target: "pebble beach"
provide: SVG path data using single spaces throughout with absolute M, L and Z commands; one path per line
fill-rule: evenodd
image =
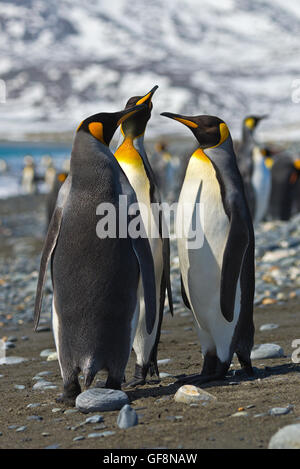
M 55 400 L 62 390 L 62 382 L 51 327 L 51 311 L 52 289 L 50 275 L 47 281 L 40 324 L 37 334 L 33 332 L 33 309 L 40 257 L 45 231 L 45 194 L 33 196 L 13 197 L 0 201 L 1 224 L 0 267 L 0 335 L 3 347 L 0 359 L 1 418 L 0 448 L 80 448 L 117 449 L 160 448 L 171 449 L 299 447 L 300 409 L 299 391 L 300 375 L 300 324 L 299 320 L 300 274 L 300 215 L 295 215 L 289 222 L 269 221 L 261 224 L 256 230 L 256 248 L 255 343 L 252 353 L 255 376 L 250 379 L 243 376 L 235 356 L 225 381 L 205 384 L 202 388 L 181 387 L 176 381 L 179 376 L 198 372 L 202 362 L 199 343 L 195 332 L 191 312 L 182 305 L 178 259 L 175 240 L 171 240 L 171 272 L 175 309 L 173 319 L 166 305 L 159 349 L 160 380 L 153 376 L 145 385 L 132 390 L 124 386 L 120 395 L 104 396 L 100 385 L 105 376 L 99 373 L 92 387 L 92 394 L 82 398 L 76 408 L 67 408 Z M 132 353 L 125 376 L 131 378 L 134 367 L 134 357 Z M 113 407 L 108 406 L 108 398 L 113 401 Z

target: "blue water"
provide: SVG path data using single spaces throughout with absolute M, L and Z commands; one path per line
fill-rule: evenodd
M 10 196 L 21 194 L 22 190 L 20 184 L 22 172 L 24 165 L 24 157 L 27 155 L 31 155 L 34 159 L 37 175 L 42 178 L 46 169 L 42 164 L 42 158 L 45 156 L 51 156 L 54 166 L 58 171 L 62 169 L 64 161 L 70 159 L 71 148 L 71 144 L 42 143 L 19 142 L 17 143 L 0 143 L 0 160 L 4 160 L 8 166 L 8 170 L 4 172 L 0 172 L 0 198 L 6 198 Z M 46 188 L 41 183 L 39 189 L 42 193 Z

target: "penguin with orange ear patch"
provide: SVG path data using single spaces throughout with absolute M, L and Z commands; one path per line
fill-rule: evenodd
M 124 138 L 114 154 L 116 159 L 126 175 L 136 195 L 142 217 L 151 249 L 155 272 L 156 294 L 156 318 L 154 327 L 151 335 L 147 332 L 145 320 L 145 299 L 142 285 L 140 285 L 136 311 L 136 331 L 133 346 L 136 356 L 136 363 L 134 377 L 127 385 L 132 386 L 145 384 L 148 372 L 159 375 L 157 363 L 157 352 L 164 309 L 165 297 L 167 290 L 171 314 L 173 310 L 170 280 L 169 239 L 166 232 L 163 215 L 160 209 L 161 200 L 153 172 L 148 160 L 144 145 L 144 135 L 147 123 L 151 116 L 152 104 L 152 97 L 158 86 L 156 86 L 143 96 L 131 97 L 128 101 L 125 109 L 134 105 L 146 105 L 141 110 L 127 119 L 121 126 L 121 131 Z
M 230 133 L 225 122 L 217 117 L 204 115 L 193 117 L 169 113 L 161 114 L 182 123 L 192 131 L 198 142 L 199 147 L 194 152 L 189 161 L 179 199 L 176 220 L 176 229 L 184 302 L 192 310 L 204 358 L 202 373 L 182 378 L 181 382 L 199 385 L 205 382 L 224 378 L 229 367 L 234 353 L 236 353 L 241 365 L 250 376 L 253 372 L 250 357 L 254 336 L 253 313 L 254 281 L 254 237 L 252 221 L 246 198 L 242 179 L 237 164 Z
M 253 220 L 257 219 L 257 212 L 261 212 L 261 207 L 257 207 L 261 205 L 261 199 L 268 198 L 256 193 L 261 191 L 260 186 L 260 179 L 262 182 L 262 186 L 264 186 L 264 177 L 257 177 L 256 173 L 254 178 L 259 180 L 257 184 L 253 179 L 255 169 L 259 176 L 262 170 L 264 173 L 264 165 L 259 164 L 264 162 L 259 157 L 259 153 L 256 153 L 257 157 L 255 160 L 254 155 L 254 149 L 258 150 L 258 146 L 255 140 L 255 130 L 260 121 L 266 118 L 268 115 L 248 115 L 243 119 L 242 130 L 242 138 L 237 150 L 237 160 L 239 169 L 243 179 L 247 200 Z
M 100 234 L 98 228 L 99 221 L 98 208 L 101 203 L 112 209 L 111 215 L 116 217 L 115 221 L 118 228 L 120 217 L 120 196 L 127 195 L 129 204 L 136 203 L 136 196 L 125 175 L 108 147 L 115 130 L 128 117 L 139 111 L 139 106 L 121 112 L 96 114 L 84 120 L 77 129 L 73 145 L 69 175 L 61 188 L 48 231 L 42 254 L 35 305 L 34 327 L 38 326 L 42 300 L 42 294 L 48 265 L 50 258 L 53 288 L 52 316 L 54 336 L 64 388 L 63 395 L 58 399 L 72 405 L 81 390 L 77 375 L 82 371 L 85 386 L 89 386 L 98 371 L 106 370 L 108 374 L 106 388 L 120 389 L 134 338 L 133 325 L 140 278 L 145 293 L 145 323 L 147 332 L 151 335 L 156 318 L 155 299 L 156 294 L 153 261 L 148 239 L 140 237 L 121 236 L 116 232 L 106 237 Z M 121 216 L 128 230 L 130 216 Z

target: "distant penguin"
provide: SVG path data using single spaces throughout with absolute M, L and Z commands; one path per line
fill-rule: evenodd
M 51 192 L 56 181 L 56 169 L 53 163 L 52 157 L 51 159 L 50 157 L 45 171 L 44 178 L 44 179 L 48 192 Z
M 0 174 L 5 173 L 7 172 L 9 168 L 8 167 L 7 163 L 4 159 L 0 159 Z
M 271 218 L 286 221 L 290 220 L 293 210 L 293 206 L 296 207 L 297 205 L 296 199 L 297 195 L 297 189 L 300 177 L 300 160 L 295 160 L 289 155 L 284 153 L 277 157 L 272 167 L 272 185 L 269 206 L 269 213 Z
M 46 204 L 47 220 L 47 226 L 49 226 L 55 207 L 59 191 L 62 185 L 65 181 L 69 173 L 65 172 L 60 172 L 56 174 L 56 176 L 54 182 L 53 182 L 51 191 L 47 194 Z
M 26 155 L 24 158 L 24 167 L 22 171 L 22 179 L 21 183 L 22 189 L 25 194 L 35 194 L 37 191 L 37 178 L 35 165 L 33 157 L 30 155 Z
M 243 180 L 248 203 L 253 220 L 255 219 L 256 205 L 256 191 L 253 185 L 253 176 L 254 166 L 253 153 L 254 149 L 257 145 L 254 138 L 254 132 L 259 122 L 263 119 L 267 117 L 266 115 L 260 116 L 251 115 L 244 118 L 242 128 L 242 138 L 240 143 L 236 149 L 237 161 Z
M 146 104 L 146 106 L 137 113 L 127 119 L 121 126 L 123 140 L 115 152 L 115 157 L 126 175 L 135 192 L 138 203 L 141 204 L 141 213 L 150 245 L 155 269 L 156 291 L 156 320 L 151 336 L 147 332 L 145 321 L 145 305 L 144 296 L 141 286 L 137 307 L 137 314 L 139 318 L 133 346 L 136 356 L 136 363 L 134 377 L 127 385 L 134 386 L 145 383 L 147 373 L 159 375 L 157 363 L 157 351 L 164 308 L 166 289 L 168 292 L 170 309 L 172 313 L 172 300 L 170 280 L 169 240 L 165 231 L 163 234 L 163 214 L 159 211 L 161 201 L 155 178 L 144 147 L 144 135 L 147 123 L 151 116 L 152 104 L 152 96 L 158 87 L 156 86 L 145 95 L 129 98 L 125 109 L 134 105 Z
M 180 378 L 181 382 L 199 385 L 205 382 L 224 378 L 229 367 L 234 353 L 236 353 L 241 365 L 250 376 L 253 372 L 250 357 L 254 336 L 253 313 L 254 281 L 254 235 L 251 217 L 246 198 L 242 179 L 237 166 L 231 138 L 227 125 L 217 117 L 204 115 L 192 117 L 169 113 L 162 113 L 162 115 L 176 120 L 189 127 L 198 141 L 199 147 L 192 155 L 189 162 L 179 198 L 176 221 L 176 231 L 184 302 L 193 311 L 197 332 L 201 343 L 204 362 L 201 374 Z
M 295 184 L 294 201 L 293 200 L 292 211 L 292 215 L 300 212 L 300 159 L 299 159 L 295 161 L 295 164 L 297 169 L 298 175 L 297 180 Z
M 255 225 L 262 221 L 267 213 L 268 209 L 270 196 L 271 192 L 271 172 L 268 166 L 270 163 L 270 158 L 266 161 L 264 154 L 264 150 L 262 150 L 256 145 L 253 150 L 253 171 L 251 179 L 255 194 L 255 210 L 254 217 L 253 221 Z
M 52 315 L 54 336 L 65 391 L 59 400 L 74 405 L 75 398 L 81 391 L 77 375 L 82 371 L 85 386 L 89 386 L 97 372 L 103 369 L 108 371 L 106 387 L 116 389 L 121 387 L 134 336 L 135 312 L 140 274 L 142 278 L 145 297 L 146 311 L 146 327 L 148 334 L 152 333 L 156 316 L 154 267 L 149 243 L 146 238 L 114 235 L 106 237 L 99 236 L 99 204 L 103 203 L 111 208 L 116 217 L 115 224 L 119 227 L 120 217 L 120 196 L 127 195 L 130 204 L 136 202 L 136 197 L 125 175 L 108 147 L 115 130 L 125 119 L 138 111 L 140 106 L 119 112 L 96 114 L 84 120 L 77 129 L 72 148 L 70 174 L 61 188 L 43 249 L 35 305 L 34 328 L 38 325 L 41 307 L 43 286 L 50 257 L 53 288 Z M 130 217 L 127 212 L 121 216 L 127 230 L 130 222 Z

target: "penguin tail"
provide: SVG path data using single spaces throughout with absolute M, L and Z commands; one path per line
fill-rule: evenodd
M 91 385 L 96 374 L 95 372 L 91 370 L 88 370 L 83 372 L 84 376 L 84 386 L 87 388 Z
M 87 388 L 91 385 L 97 372 L 97 371 L 93 365 L 93 364 L 89 362 L 83 367 L 82 371 L 84 378 L 84 386 Z

